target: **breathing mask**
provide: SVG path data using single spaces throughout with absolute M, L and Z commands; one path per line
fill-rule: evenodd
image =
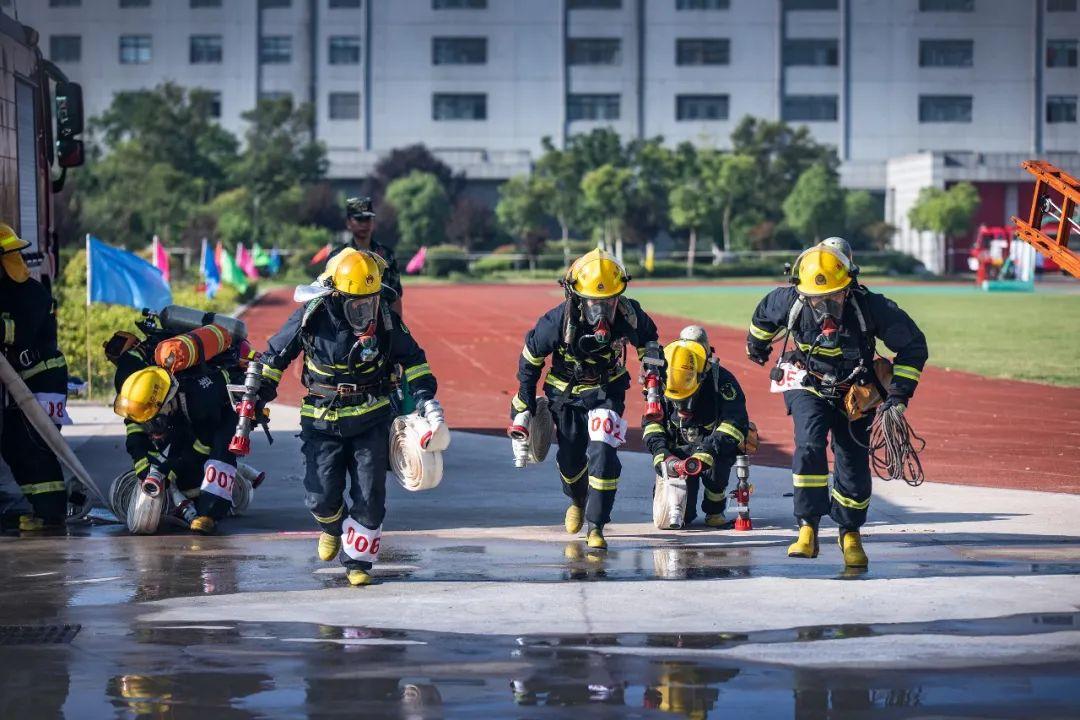
M 847 289 L 826 295 L 804 297 L 804 301 L 811 310 L 815 323 L 819 326 L 821 333 L 818 340 L 818 344 L 824 346 L 835 345 L 838 341 L 840 324 L 847 293 Z
M 376 334 L 377 324 L 376 320 L 379 306 L 379 296 L 376 294 L 362 297 L 345 297 L 342 302 L 343 315 L 346 321 L 356 334 L 362 362 L 370 362 L 379 354 L 378 341 Z

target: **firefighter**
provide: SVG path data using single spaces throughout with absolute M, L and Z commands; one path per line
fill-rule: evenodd
M 687 476 L 687 502 L 683 527 L 689 526 L 696 516 L 696 501 L 700 484 L 705 485 L 701 506 L 708 527 L 723 527 L 726 523 L 725 513 L 729 474 L 750 429 L 745 397 L 737 380 L 714 356 L 704 329 L 698 326 L 688 326 L 681 331 L 680 339 L 664 347 L 666 370 L 662 421 L 644 424 L 643 439 L 653 457 L 654 468 L 660 473 L 665 462 L 670 469 L 679 459 L 696 458 L 704 466 L 700 476 Z
M 385 511 L 385 487 L 392 416 L 390 401 L 392 367 L 400 365 L 416 406 L 433 426 L 443 423 L 443 411 L 435 396 L 437 385 L 422 350 L 394 310 L 380 297 L 386 264 L 379 255 L 347 248 L 329 261 L 325 272 L 315 284 L 319 290 L 294 312 L 281 330 L 271 339 L 264 360 L 263 399 L 272 399 L 283 371 L 301 352 L 305 355 L 302 382 L 308 390 L 301 407 L 301 436 L 306 467 L 304 482 L 307 506 L 322 530 L 318 543 L 318 557 L 331 562 L 342 549 L 342 534 L 346 537 L 344 560 L 348 581 L 355 586 L 370 584 L 372 564 L 377 560 Z M 348 475 L 350 507 L 344 503 Z
M 624 296 L 629 279 L 621 265 L 607 252 L 595 249 L 573 262 L 561 282 L 566 300 L 544 314 L 526 336 L 517 369 L 519 388 L 512 401 L 511 418 L 522 412 L 535 412 L 536 389 L 548 355 L 553 362 L 544 382 L 544 391 L 550 403 L 558 444 L 557 461 L 563 492 L 571 500 L 563 521 L 567 532 L 577 535 L 586 519 L 589 523 L 587 542 L 590 548 L 607 549 L 603 529 L 610 519 L 621 468 L 616 449 L 625 442 L 624 399 L 631 380 L 623 360 L 627 345 L 637 350 L 639 360 L 649 355 L 662 362 L 656 326 L 637 302 Z M 516 456 L 520 454 L 519 440 L 514 440 Z
M 375 216 L 372 199 L 368 197 L 354 197 L 346 200 L 346 227 L 351 236 L 347 242 L 336 244 L 328 257 L 332 258 L 346 248 L 351 248 L 376 254 L 384 260 L 386 267 L 382 278 L 383 292 L 391 307 L 399 316 L 403 314 L 402 305 L 403 291 L 400 272 L 396 256 L 390 248 L 374 240 L 373 235 L 375 224 Z
M 206 535 L 213 533 L 217 524 L 231 509 L 237 470 L 236 456 L 227 449 L 239 419 L 227 391 L 229 377 L 226 371 L 202 365 L 175 375 L 155 365 L 136 370 L 124 380 L 113 406 L 114 412 L 125 420 L 126 448 L 139 479 L 144 481 L 151 473 L 170 482 L 195 506 L 181 505 L 176 514 L 190 522 L 191 532 Z
M 42 283 L 32 278 L 21 253 L 30 244 L 19 238 L 10 226 L 0 223 L 0 350 L 42 407 L 58 427 L 71 423 L 66 410 L 67 363 L 57 344 L 57 324 L 53 299 Z M 0 440 L 0 454 L 8 465 L 16 482 L 32 507 L 33 513 L 20 515 L 17 527 L 24 532 L 61 527 L 66 519 L 68 499 L 60 462 L 10 397 L 6 396 Z
M 792 269 L 791 285 L 773 290 L 757 305 L 747 336 L 747 353 L 751 360 L 763 366 L 770 358 L 773 339 L 786 329 L 784 347 L 793 342 L 791 352 L 782 352 L 771 374 L 773 392 L 782 392 L 795 431 L 795 450 L 793 455 L 794 511 L 799 526 L 798 539 L 787 549 L 790 557 L 813 558 L 818 556 L 818 522 L 826 513 L 837 523 L 845 566 L 862 569 L 869 564 L 860 537 L 872 493 L 868 445 L 873 413 L 851 420 L 844 404 L 845 396 L 868 386 L 876 389 L 886 405 L 905 408 L 915 390 L 928 355 L 925 336 L 908 315 L 892 301 L 859 284 L 849 255 L 824 242 L 802 253 Z M 890 377 L 879 378 L 874 363 L 877 339 L 895 354 Z M 825 447 L 830 434 L 834 460 L 832 489 L 828 488 L 829 466 Z

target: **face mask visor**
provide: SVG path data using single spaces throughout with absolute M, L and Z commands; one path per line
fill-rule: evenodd
M 816 323 L 820 326 L 828 317 L 838 324 L 842 316 L 843 308 L 847 295 L 847 289 L 826 295 L 805 297 L 805 301 L 810 308 Z
M 616 308 L 618 304 L 618 297 L 600 299 L 584 298 L 582 308 L 584 320 L 589 326 L 596 326 L 604 321 L 610 324 L 614 319 Z
M 378 308 L 379 296 L 377 294 L 363 297 L 344 297 L 342 304 L 344 317 L 349 325 L 358 333 L 365 333 L 375 320 Z

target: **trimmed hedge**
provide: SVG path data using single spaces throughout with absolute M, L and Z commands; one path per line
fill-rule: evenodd
M 438 245 L 428 249 L 424 265 L 424 274 L 433 277 L 445 277 L 453 273 L 468 273 L 469 267 L 467 252 L 462 248 L 452 245 Z

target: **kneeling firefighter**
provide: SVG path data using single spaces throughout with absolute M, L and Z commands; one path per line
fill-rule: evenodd
M 163 492 L 169 484 L 186 498 L 194 498 L 194 506 L 183 502 L 177 503 L 177 511 L 195 533 L 210 534 L 232 506 L 237 475 L 236 456 L 228 449 L 238 418 L 228 392 L 229 376 L 225 371 L 201 365 L 175 375 L 156 365 L 134 371 L 125 379 L 114 403 L 114 412 L 125 419 L 127 450 L 144 491 L 152 495 Z
M 552 356 L 552 364 L 544 382 L 545 395 L 550 406 L 558 440 L 557 463 L 564 493 L 571 501 L 564 518 L 565 529 L 573 535 L 579 532 L 585 519 L 589 522 L 588 546 L 600 550 L 608 547 L 602 532 L 610 517 L 622 466 L 615 450 L 625 442 L 627 424 L 622 416 L 630 377 L 624 363 L 627 345 L 637 349 L 639 361 L 649 356 L 656 364 L 663 364 L 656 326 L 637 302 L 623 296 L 629 280 L 622 266 L 608 253 L 595 249 L 573 262 L 561 282 L 566 300 L 543 315 L 526 336 L 517 374 L 519 386 L 511 407 L 513 447 L 516 458 L 529 451 L 520 433 L 537 409 L 536 391 L 547 356 Z
M 723 527 L 727 522 L 725 515 L 729 474 L 750 431 L 745 397 L 737 380 L 714 356 L 704 329 L 698 326 L 688 326 L 681 331 L 680 339 L 664 347 L 666 371 L 662 420 L 644 424 L 643 438 L 653 458 L 653 463 L 658 473 L 686 477 L 686 503 L 681 525 L 671 523 L 670 528 L 687 527 L 695 519 L 699 485 L 705 485 L 701 508 L 709 527 Z
M 399 317 L 380 296 L 386 263 L 377 255 L 347 247 L 329 261 L 325 273 L 311 286 L 298 287 L 297 299 L 305 301 L 271 340 L 263 359 L 263 400 L 273 399 L 283 371 L 302 351 L 304 355 L 303 383 L 308 390 L 301 407 L 301 435 L 306 468 L 304 483 L 307 505 L 322 530 L 318 543 L 318 557 L 331 562 L 342 549 L 341 535 L 346 535 L 343 562 L 351 585 L 368 585 L 371 581 L 370 571 L 379 554 L 385 507 L 385 484 L 393 413 L 390 400 L 392 369 L 400 364 L 414 403 L 434 429 L 444 424 L 443 411 L 435 396 L 437 385 L 424 353 Z M 349 508 L 344 504 L 347 476 L 351 479 Z
M 783 349 L 770 375 L 772 392 L 781 393 L 794 424 L 795 450 L 793 457 L 794 509 L 799 528 L 798 539 L 787 549 L 790 557 L 815 558 L 818 554 L 818 524 L 821 516 L 829 514 L 840 527 L 839 541 L 846 566 L 856 568 L 868 566 L 859 531 L 865 521 L 871 496 L 870 437 L 874 406 L 883 401 L 883 408 L 905 408 L 915 390 L 928 356 L 926 338 L 909 316 L 892 301 L 856 282 L 857 271 L 842 239 L 832 238 L 801 253 L 792 270 L 789 286 L 773 290 L 756 306 L 746 342 L 749 359 L 763 366 L 769 360 L 773 340 L 785 329 Z M 895 356 L 891 363 L 875 356 L 879 338 Z M 828 488 L 829 468 L 826 447 L 830 434 L 834 460 L 832 489 Z M 788 341 L 795 345 L 787 352 Z
M 10 226 L 0 223 L 0 351 L 56 426 L 71 424 L 66 409 L 68 375 L 66 360 L 58 347 L 56 319 L 53 298 L 43 284 L 32 277 L 21 253 L 30 243 L 21 240 Z M 0 453 L 34 512 L 19 516 L 19 530 L 28 531 L 63 526 L 68 510 L 68 497 L 61 466 L 56 456 L 9 394 L 5 394 L 2 429 L 0 433 Z

